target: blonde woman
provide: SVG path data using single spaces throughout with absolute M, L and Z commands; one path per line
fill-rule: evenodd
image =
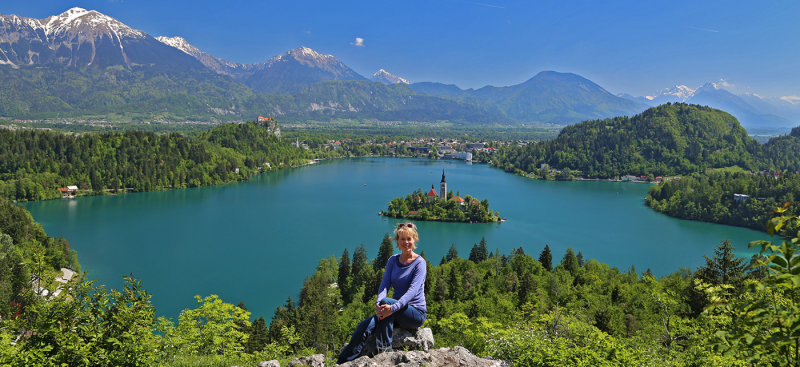
M 353 360 L 359 356 L 369 335 L 375 332 L 378 351 L 391 351 L 393 330 L 395 325 L 402 328 L 417 328 L 422 325 L 427 316 L 427 311 L 424 290 L 424 286 L 426 275 L 426 263 L 422 257 L 414 252 L 419 238 L 416 226 L 412 223 L 400 223 L 394 231 L 394 239 L 401 253 L 393 255 L 388 259 L 382 281 L 378 291 L 376 307 L 376 314 L 361 322 L 354 332 L 349 344 L 344 347 L 338 359 L 338 364 Z M 387 297 L 389 287 L 394 287 L 393 299 Z

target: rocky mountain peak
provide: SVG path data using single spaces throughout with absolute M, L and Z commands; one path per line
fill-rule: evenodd
M 652 101 L 658 98 L 664 99 L 665 98 L 673 102 L 685 102 L 689 99 L 695 94 L 696 90 L 689 87 L 685 85 L 676 85 L 670 88 L 666 88 L 660 91 L 654 96 L 646 96 L 645 98 Z
M 400 83 L 407 84 L 411 84 L 409 81 L 401 77 L 393 75 L 384 69 L 381 69 L 372 75 L 372 80 L 374 81 L 381 82 L 385 84 L 396 84 Z
M 124 37 L 141 38 L 147 37 L 145 33 L 134 29 L 128 26 L 116 19 L 101 13 L 94 10 L 88 10 L 78 7 L 74 7 L 58 15 L 51 16 L 42 20 L 41 23 L 48 37 L 54 37 L 81 32 L 85 35 L 95 36 L 102 33 L 108 34 L 109 36 L 114 35 L 118 38 Z
M 283 54 L 274 57 L 273 60 L 278 61 L 285 61 L 290 58 L 308 66 L 319 67 L 330 64 L 340 63 L 333 55 L 320 53 L 308 47 L 303 46 L 298 48 L 290 50 Z
M 171 46 L 180 50 L 190 55 L 195 57 L 199 57 L 203 52 L 183 38 L 179 36 L 169 37 L 163 36 L 159 36 L 155 39 L 167 45 Z

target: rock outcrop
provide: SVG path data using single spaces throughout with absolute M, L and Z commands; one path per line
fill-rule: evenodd
M 299 367 L 303 366 L 314 367 L 325 367 L 325 356 L 322 354 L 316 354 L 306 357 L 302 357 L 293 359 L 288 365 L 290 367 Z
M 342 367 L 360 367 L 389 366 L 412 367 L 423 366 L 460 367 L 464 366 L 469 367 L 505 367 L 510 366 L 509 362 L 477 357 L 464 347 L 457 346 L 452 348 L 443 348 L 427 351 L 388 352 L 378 354 L 371 358 L 367 356 L 363 356 L 349 362 L 339 365 Z
M 423 328 L 408 330 L 399 328 L 395 328 L 393 332 L 392 347 L 395 350 L 416 350 L 427 351 L 434 347 L 434 340 L 432 330 L 429 328 Z M 377 353 L 377 349 L 374 335 L 372 335 L 368 338 L 361 355 L 374 355 Z
M 352 361 L 339 365 L 350 367 L 397 366 L 407 367 L 426 366 L 447 366 L 486 367 L 505 367 L 510 366 L 509 362 L 477 357 L 465 348 L 458 346 L 451 348 L 432 349 L 434 342 L 433 334 L 430 328 L 422 328 L 410 331 L 405 329 L 395 328 L 393 336 L 393 352 L 377 353 L 374 336 L 369 338 L 362 352 L 362 356 Z M 287 366 L 296 367 L 302 366 L 315 367 L 325 367 L 325 357 L 322 353 L 310 356 L 295 358 Z M 274 367 L 279 366 L 277 361 L 260 362 L 259 367 Z

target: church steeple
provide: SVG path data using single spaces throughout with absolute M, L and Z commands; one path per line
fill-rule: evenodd
M 440 193 L 439 197 L 442 199 L 446 200 L 447 198 L 447 186 L 445 178 L 445 172 L 443 168 L 442 178 L 440 184 Z

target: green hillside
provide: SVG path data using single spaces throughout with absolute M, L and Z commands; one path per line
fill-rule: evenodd
M 14 200 L 27 201 L 49 199 L 61 197 L 58 187 L 73 185 L 78 186 L 81 194 L 123 191 L 147 191 L 202 186 L 245 180 L 262 170 L 306 163 L 307 152 L 275 137 L 266 127 L 253 123 L 241 124 L 226 124 L 193 138 L 188 138 L 178 134 L 161 135 L 150 132 L 130 131 L 123 133 L 88 133 L 77 135 L 38 130 L 24 130 L 16 131 L 0 129 L 0 197 Z
M 626 175 L 677 175 L 703 171 L 709 168 L 718 168 L 736 166 L 751 170 L 761 166 L 761 147 L 757 141 L 750 137 L 734 117 L 723 111 L 701 106 L 682 104 L 665 104 L 645 111 L 632 117 L 619 117 L 601 120 L 587 121 L 564 128 L 555 140 L 501 150 L 492 163 L 509 171 L 519 170 L 530 173 L 538 173 L 542 163 L 556 169 L 579 170 L 584 178 L 611 178 Z

